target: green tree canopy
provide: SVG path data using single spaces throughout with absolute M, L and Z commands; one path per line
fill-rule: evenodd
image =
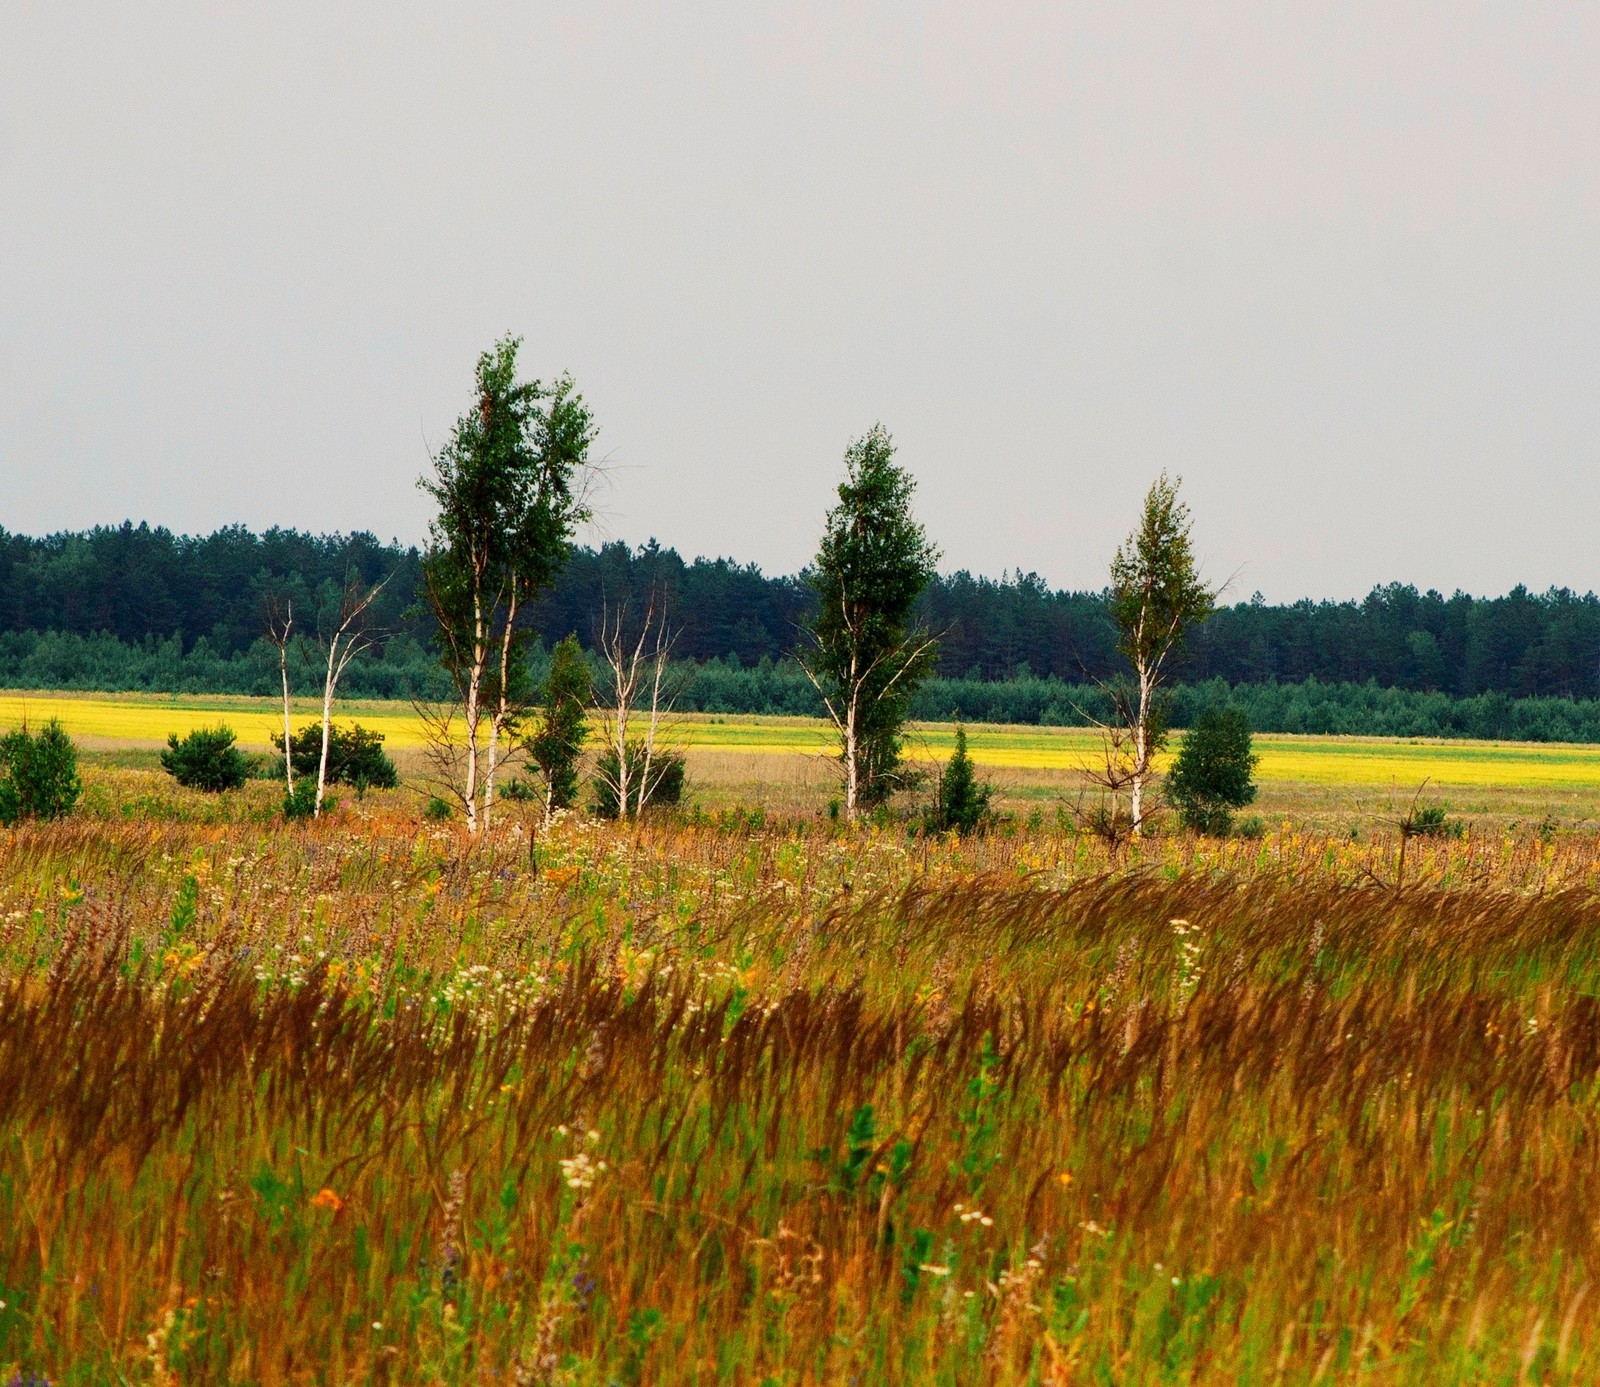
M 883 802 L 901 783 L 902 734 L 911 695 L 933 669 L 938 644 L 910 624 L 916 602 L 935 574 L 938 551 L 909 509 L 916 482 L 894 459 L 895 447 L 886 429 L 877 424 L 845 452 L 846 479 L 838 488 L 838 504 L 829 511 L 819 551 L 807 577 L 817 599 L 807 671 L 821 693 L 840 739 L 848 817 Z
M 1198 832 L 1224 837 L 1231 830 L 1232 812 L 1254 802 L 1257 790 L 1252 774 L 1259 758 L 1253 753 L 1250 723 L 1244 711 L 1232 705 L 1205 709 L 1182 741 L 1176 761 L 1166 780 L 1166 796 L 1179 810 L 1186 824 Z
M 546 815 L 576 804 L 580 785 L 578 765 L 588 733 L 588 710 L 593 694 L 592 672 L 574 633 L 569 635 L 555 645 L 541 692 L 541 715 L 538 730 L 524 745 L 543 785 Z
M 523 645 L 529 630 L 519 618 L 565 563 L 574 527 L 587 515 L 579 479 L 595 435 L 592 417 L 570 378 L 563 376 L 549 386 L 517 378 L 518 339 L 506 337 L 478 359 L 475 406 L 461 417 L 421 485 L 437 506 L 421 565 L 429 603 L 437 619 L 442 662 L 454 681 L 464 716 L 464 783 L 457 787 L 473 833 L 492 807 L 495 766 L 502 740 L 511 736 L 532 691 L 525 671 Z M 441 762 L 454 766 L 454 755 L 441 754 Z M 480 772 L 480 750 L 488 759 Z

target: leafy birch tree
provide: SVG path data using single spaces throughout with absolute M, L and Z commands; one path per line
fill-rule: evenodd
M 595 430 L 592 417 L 570 378 L 563 376 L 550 385 L 517 379 L 518 339 L 507 336 L 478 358 L 475 406 L 459 420 L 420 486 L 438 505 L 422 564 L 427 601 L 437 620 L 441 662 L 457 687 L 457 707 L 430 719 L 436 759 L 463 808 L 469 833 L 488 827 L 494 799 L 496 773 L 534 694 L 524 664 L 527 609 L 565 564 L 575 526 L 588 516 L 582 491 Z M 459 735 L 453 721 L 458 710 L 463 721 Z
M 838 738 L 846 817 L 851 821 L 884 801 L 905 781 L 900 762 L 911 693 L 932 670 L 938 641 L 912 624 L 914 604 L 934 575 L 939 553 L 909 509 L 915 479 L 894 461 L 895 447 L 886 429 L 876 424 L 864 437 L 852 442 L 845 454 L 846 478 L 838 488 L 838 504 L 828 512 L 819 552 L 807 576 L 818 603 L 803 667 L 821 696 Z
M 1128 788 L 1132 833 L 1140 834 L 1147 814 L 1146 794 L 1152 779 L 1154 757 L 1164 743 L 1164 698 L 1175 658 L 1189 629 L 1212 613 L 1216 594 L 1200 577 L 1193 552 L 1189 508 L 1177 497 L 1181 478 L 1171 482 L 1164 471 L 1146 495 L 1138 526 L 1119 547 L 1111 565 L 1110 609 L 1119 631 L 1118 647 L 1131 666 L 1131 687 L 1113 690 L 1121 727 L 1115 740 L 1118 767 L 1114 768 Z

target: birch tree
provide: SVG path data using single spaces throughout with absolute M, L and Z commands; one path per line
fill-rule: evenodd
M 550 385 L 517 379 L 518 339 L 506 337 L 478 358 L 475 407 L 459 420 L 421 485 L 438 505 L 422 564 L 427 601 L 437 620 L 441 662 L 455 684 L 461 719 L 460 746 L 456 747 L 453 712 L 429 720 L 449 744 L 435 749 L 452 769 L 450 787 L 461 802 L 470 834 L 488 827 L 494 802 L 495 778 L 533 694 L 523 665 L 529 607 L 565 563 L 574 529 L 588 514 L 582 493 L 594 431 L 591 415 L 570 378 L 563 376 Z
M 1131 684 L 1112 693 L 1121 727 L 1108 746 L 1108 767 L 1128 788 L 1131 833 L 1141 833 L 1147 813 L 1146 797 L 1153 775 L 1154 756 L 1163 745 L 1165 692 L 1175 658 L 1189 629 L 1210 615 L 1217 595 L 1199 576 L 1193 551 L 1188 507 L 1177 497 L 1181 478 L 1171 482 L 1164 471 L 1146 495 L 1138 526 L 1118 549 L 1111 565 L 1109 606 L 1119 631 L 1118 648 L 1130 664 Z
M 288 671 L 288 653 L 291 641 L 294 621 L 292 598 L 274 599 L 268 601 L 266 626 L 268 639 L 278 652 L 279 658 L 283 713 L 286 792 L 291 799 L 294 791 L 294 776 L 291 752 L 292 731 L 291 720 L 292 709 Z
M 659 746 L 663 720 L 671 713 L 676 693 L 667 675 L 674 634 L 669 630 L 665 603 L 657 590 L 652 589 L 643 618 L 636 627 L 631 624 L 627 602 L 603 608 L 595 645 L 606 666 L 604 685 L 595 692 L 604 722 L 607 746 L 595 772 L 608 800 L 614 799 L 620 818 L 636 817 L 652 801 L 667 763 Z M 643 737 L 636 731 L 642 723 Z
M 347 583 L 336 615 L 329 620 L 322 633 L 321 642 L 326 652 L 321 721 L 321 738 L 314 813 L 319 818 L 324 806 L 331 735 L 332 709 L 338 684 L 352 660 L 376 643 L 375 635 L 366 623 L 366 615 L 388 581 L 388 576 L 369 588 L 355 579 Z M 285 673 L 285 757 L 290 760 L 292 747 L 288 716 L 287 683 Z
M 818 604 L 802 666 L 822 699 L 837 736 L 847 821 L 884 802 L 905 780 L 901 768 L 903 733 L 914 688 L 932 671 L 938 641 L 911 624 L 915 603 L 934 575 L 939 552 L 909 510 L 915 479 L 894 461 L 895 447 L 886 429 L 876 424 L 863 438 L 853 441 L 845 453 L 846 479 L 838 487 L 838 504 L 829 511 L 819 551 L 807 576 Z

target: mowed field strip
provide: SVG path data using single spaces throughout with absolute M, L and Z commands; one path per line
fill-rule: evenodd
M 1255 738 L 1261 783 L 1337 786 L 1415 786 L 1425 779 L 1441 787 L 1600 790 L 1600 746 L 1262 734 Z M 227 722 L 247 749 L 267 750 L 272 732 L 281 729 L 281 707 L 269 698 L 9 692 L 0 695 L 0 729 L 57 717 L 70 734 L 92 749 L 151 748 L 164 745 L 167 735 Z M 829 752 L 831 732 L 824 721 L 804 718 L 693 714 L 672 719 L 671 741 L 692 751 L 822 757 Z M 997 770 L 1068 772 L 1093 762 L 1097 738 L 1089 729 L 1006 725 L 972 725 L 967 729 L 974 761 Z M 359 722 L 383 733 L 388 749 L 404 752 L 424 745 L 422 722 L 408 703 L 352 701 L 338 704 L 338 720 Z M 910 731 L 909 752 L 915 759 L 942 759 L 951 753 L 954 730 L 950 724 L 919 724 Z M 296 725 L 320 714 L 313 700 L 296 701 Z

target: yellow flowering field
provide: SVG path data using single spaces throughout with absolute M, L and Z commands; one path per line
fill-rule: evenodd
M 1425 779 L 1439 787 L 1600 790 L 1600 747 L 1557 744 L 1408 740 L 1348 737 L 1258 735 L 1260 783 L 1413 789 Z M 73 736 L 101 746 L 157 746 L 169 735 L 224 721 L 234 728 L 243 746 L 265 750 L 282 714 L 273 700 L 236 697 L 30 693 L 0 693 L 0 728 L 57 717 Z M 830 748 L 830 728 L 819 719 L 692 714 L 673 719 L 671 740 L 694 751 L 795 757 L 825 755 Z M 972 756 L 980 765 L 1010 772 L 1071 772 L 1092 761 L 1097 745 L 1095 733 L 1081 728 L 982 725 L 968 728 Z M 337 715 L 383 732 L 388 749 L 402 751 L 423 745 L 421 720 L 407 703 L 376 701 L 340 703 Z M 911 731 L 909 751 L 913 759 L 944 760 L 953 748 L 954 728 L 948 724 L 919 724 Z M 296 702 L 296 721 L 314 718 L 318 710 L 312 699 Z

